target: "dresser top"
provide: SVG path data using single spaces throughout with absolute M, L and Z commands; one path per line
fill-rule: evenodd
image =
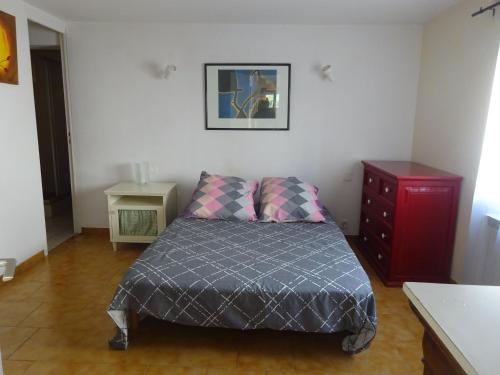
M 500 334 L 500 286 L 455 285 L 420 283 L 409 282 L 404 284 L 403 290 L 422 317 L 461 366 L 467 374 L 497 374 L 500 367 L 500 359 L 498 347 L 498 338 Z
M 462 180 L 460 176 L 441 170 L 417 163 L 405 161 L 363 161 L 363 164 L 377 169 L 384 173 L 385 173 L 399 179 L 430 179 Z
M 145 184 L 137 184 L 134 182 L 122 182 L 105 190 L 105 194 L 110 195 L 141 195 L 145 196 L 152 195 L 167 195 L 176 185 L 175 183 L 167 182 L 152 182 Z

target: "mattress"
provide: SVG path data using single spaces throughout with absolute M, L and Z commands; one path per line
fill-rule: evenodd
M 243 330 L 260 329 L 284 330 L 321 333 L 348 332 L 342 344 L 343 350 L 349 353 L 357 353 L 367 348 L 375 335 L 377 322 L 375 300 L 369 279 L 338 226 L 329 217 L 326 223 L 267 223 L 177 218 L 145 251 L 126 272 L 108 309 L 108 313 L 117 325 L 117 333 L 108 343 L 115 349 L 126 349 L 128 344 L 127 314 L 132 310 L 141 317 L 150 316 L 178 324 L 208 327 L 223 327 Z

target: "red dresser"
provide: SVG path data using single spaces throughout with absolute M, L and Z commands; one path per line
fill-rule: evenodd
M 376 271 L 384 283 L 389 286 L 400 286 L 405 281 L 440 282 L 449 282 L 460 188 L 462 177 L 416 163 L 396 161 L 364 161 L 364 174 L 360 228 L 361 251 Z

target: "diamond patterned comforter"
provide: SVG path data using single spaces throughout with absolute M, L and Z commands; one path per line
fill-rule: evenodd
M 376 314 L 374 297 L 368 277 L 336 224 L 329 218 L 326 223 L 268 223 L 177 218 L 137 260 L 130 268 L 119 285 L 107 312 L 117 325 L 117 335 L 109 341 L 112 348 L 126 349 L 128 341 L 127 311 L 136 311 L 141 317 L 150 316 L 179 324 L 240 329 L 270 329 L 328 333 L 345 331 L 349 332 L 342 345 L 345 352 L 356 353 L 366 349 L 376 332 Z

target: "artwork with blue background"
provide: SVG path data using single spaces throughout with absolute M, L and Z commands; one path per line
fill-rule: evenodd
M 222 69 L 218 71 L 218 100 L 219 118 L 224 119 L 245 119 L 249 118 L 258 119 L 276 119 L 276 111 L 279 106 L 279 95 L 277 92 L 277 70 L 273 69 L 232 69 L 226 70 Z

